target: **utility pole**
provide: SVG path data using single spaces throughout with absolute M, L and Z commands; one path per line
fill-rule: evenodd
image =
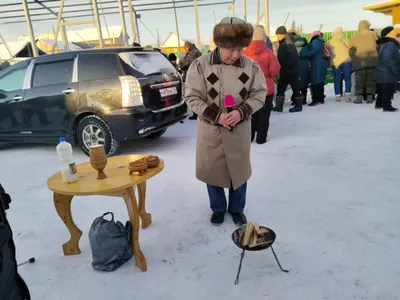
M 100 48 L 104 48 L 104 43 L 101 26 L 100 21 L 99 13 L 97 4 L 97 0 L 93 0 L 93 8 L 95 16 L 97 30 L 98 34 L 99 44 Z
M 198 7 L 197 0 L 193 0 L 195 16 L 196 26 L 197 45 L 198 48 L 200 48 L 201 41 L 200 34 L 199 20 L 198 11 Z
M 132 32 L 132 36 L 133 42 L 136 42 L 137 38 L 136 30 L 135 25 L 135 20 L 133 10 L 132 4 L 132 0 L 128 0 L 128 4 L 129 14 L 131 26 Z
M 137 40 L 140 45 L 141 43 L 140 36 L 140 32 L 138 24 L 138 19 L 142 18 L 141 17 L 141 15 L 136 13 L 136 12 L 134 9 L 135 19 L 136 26 L 137 32 Z
M 28 0 L 22 0 L 23 7 L 25 15 L 26 21 L 28 28 L 31 45 L 33 52 L 34 57 L 37 57 L 38 55 L 38 51 L 35 38 L 32 24 L 28 6 L 27 1 Z
M 322 29 L 324 25 L 322 24 L 320 24 L 319 31 L 321 32 Z
M 269 0 L 264 0 L 264 7 L 265 19 L 266 33 L 269 37 L 270 35 L 270 28 L 269 11 Z
M 54 53 L 57 44 L 58 36 L 60 29 L 62 20 L 62 16 L 64 4 L 64 0 L 61 0 L 58 14 L 57 19 L 57 24 L 56 29 L 54 33 L 54 38 L 52 48 L 52 53 Z M 64 47 L 66 46 L 65 44 Z
M 214 24 L 217 25 L 217 22 L 215 10 L 213 11 L 214 19 Z
M 235 17 L 235 0 L 232 0 L 232 5 L 231 3 L 228 7 L 228 11 L 229 9 L 232 13 L 232 17 Z
M 256 21 L 257 19 L 257 24 L 255 25 L 258 25 L 258 21 L 260 17 L 260 0 L 257 0 L 257 16 Z
M 247 23 L 247 0 L 243 0 L 243 7 L 244 19 Z
M 123 4 L 123 0 L 118 0 L 118 3 L 120 16 L 122 28 L 122 33 L 125 47 L 126 46 L 128 46 L 128 42 L 127 31 L 126 27 L 125 16 Z
M 178 22 L 177 13 L 175 4 L 175 0 L 173 0 L 173 4 L 175 20 L 176 30 L 178 41 L 178 52 L 180 52 L 181 47 L 180 42 L 180 38 Z
M 157 33 L 157 43 L 159 50 L 160 48 L 160 40 L 159 29 L 158 28 L 156 29 Z

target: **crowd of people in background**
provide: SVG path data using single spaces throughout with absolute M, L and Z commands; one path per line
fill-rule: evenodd
M 185 83 L 185 101 L 194 114 L 191 119 L 199 119 L 196 158 L 196 177 L 206 183 L 213 212 L 211 222 L 216 225 L 223 223 L 227 206 L 236 224 L 240 226 L 247 221 L 243 212 L 246 196 L 247 181 L 251 174 L 249 159 L 250 143 L 255 139 L 257 144 L 265 144 L 267 140 L 271 111 L 283 112 L 288 86 L 292 91 L 292 107 L 289 112 L 294 113 L 303 111 L 303 106 L 307 104 L 308 88 L 311 93 L 311 107 L 325 103 L 325 86 L 328 68 L 332 67 L 334 82 L 335 99 L 339 102 L 344 96 L 347 102 L 352 102 L 352 73 L 355 72 L 355 104 L 372 103 L 376 101 L 375 108 L 387 111 L 398 111 L 391 104 L 396 84 L 400 79 L 400 47 L 395 29 L 390 26 L 382 30 L 380 38 L 377 32 L 370 30 L 370 22 L 361 21 L 357 32 L 350 40 L 346 38 L 341 27 L 335 29 L 330 40 L 325 41 L 320 31 L 312 32 L 309 41 L 294 31 L 281 26 L 275 32 L 278 42 L 278 47 L 271 42 L 262 26 L 252 26 L 239 18 L 224 18 L 214 29 L 214 41 L 217 47 L 203 57 L 197 47 L 189 42 L 185 43 L 185 57 L 176 65 L 176 56 L 171 55 L 170 59 L 176 68 L 181 69 Z M 229 188 L 229 205 L 224 194 L 223 188 Z M 277 90 L 274 108 L 273 103 L 275 83 Z
M 397 85 L 400 80 L 400 36 L 392 26 L 384 28 L 380 33 L 370 28 L 371 24 L 363 19 L 359 24 L 357 33 L 350 39 L 346 38 L 341 26 L 333 30 L 332 36 L 328 41 L 324 40 L 322 32 L 316 31 L 311 34 L 309 41 L 294 30 L 287 30 L 284 26 L 280 26 L 275 33 L 278 40 L 278 45 L 273 44 L 261 25 L 255 26 L 252 42 L 248 47 L 244 48 L 242 54 L 256 61 L 264 74 L 268 91 L 266 97 L 264 107 L 252 115 L 251 142 L 255 139 L 257 143 L 264 144 L 267 140 L 271 111 L 283 112 L 286 95 L 289 85 L 292 92 L 291 100 L 293 107 L 288 110 L 293 113 L 302 111 L 307 102 L 308 89 L 312 100 L 307 106 L 314 106 L 325 103 L 325 86 L 328 68 L 331 67 L 334 81 L 335 101 L 340 102 L 344 96 L 346 102 L 352 102 L 352 74 L 355 73 L 355 98 L 353 103 L 358 104 L 365 102 L 370 104 L 375 102 L 375 108 L 385 111 L 393 112 L 398 110 L 392 106 L 392 101 Z M 185 82 L 188 70 L 192 63 L 203 54 L 192 42 L 186 41 L 184 45 L 185 55 L 178 63 L 176 55 L 172 52 L 168 57 Z M 213 41 L 210 45 L 210 53 L 217 48 Z M 196 120 L 198 116 L 195 112 L 189 119 Z M 275 96 L 275 84 L 278 90 Z M 275 106 L 272 104 L 275 97 Z

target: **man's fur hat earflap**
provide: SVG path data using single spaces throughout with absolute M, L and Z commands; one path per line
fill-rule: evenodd
M 252 40 L 254 30 L 252 25 L 246 22 L 241 19 L 232 17 L 228 17 L 223 19 L 220 23 L 215 26 L 213 34 L 214 38 L 214 42 L 218 48 L 226 48 L 230 49 L 235 48 L 243 48 L 248 47 Z

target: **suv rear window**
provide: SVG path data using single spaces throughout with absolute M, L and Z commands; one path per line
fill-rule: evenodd
M 116 54 L 80 54 L 78 60 L 78 80 L 81 81 L 93 80 L 111 78 L 117 77 L 122 75 L 120 70 L 118 66 L 118 62 Z
M 170 62 L 161 53 L 157 52 L 150 52 L 143 51 L 139 52 L 125 52 L 119 53 L 119 56 L 123 62 L 125 66 L 129 68 L 129 73 L 133 73 L 133 75 L 138 76 L 144 76 L 155 75 L 163 73 L 174 73 L 177 71 Z
M 63 83 L 70 83 L 72 80 L 73 72 L 73 68 L 74 60 L 66 60 L 62 61 L 52 62 L 40 64 L 35 65 L 33 76 L 33 81 L 32 86 L 35 87 L 45 86 L 58 84 Z

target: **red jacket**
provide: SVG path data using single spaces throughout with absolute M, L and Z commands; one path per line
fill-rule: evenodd
M 277 58 L 273 52 L 269 50 L 263 41 L 258 40 L 254 40 L 244 52 L 243 54 L 248 57 L 256 61 L 259 65 L 263 72 L 265 77 L 268 90 L 267 92 L 267 96 L 274 93 L 274 83 L 273 78 L 279 74 L 281 67 Z

